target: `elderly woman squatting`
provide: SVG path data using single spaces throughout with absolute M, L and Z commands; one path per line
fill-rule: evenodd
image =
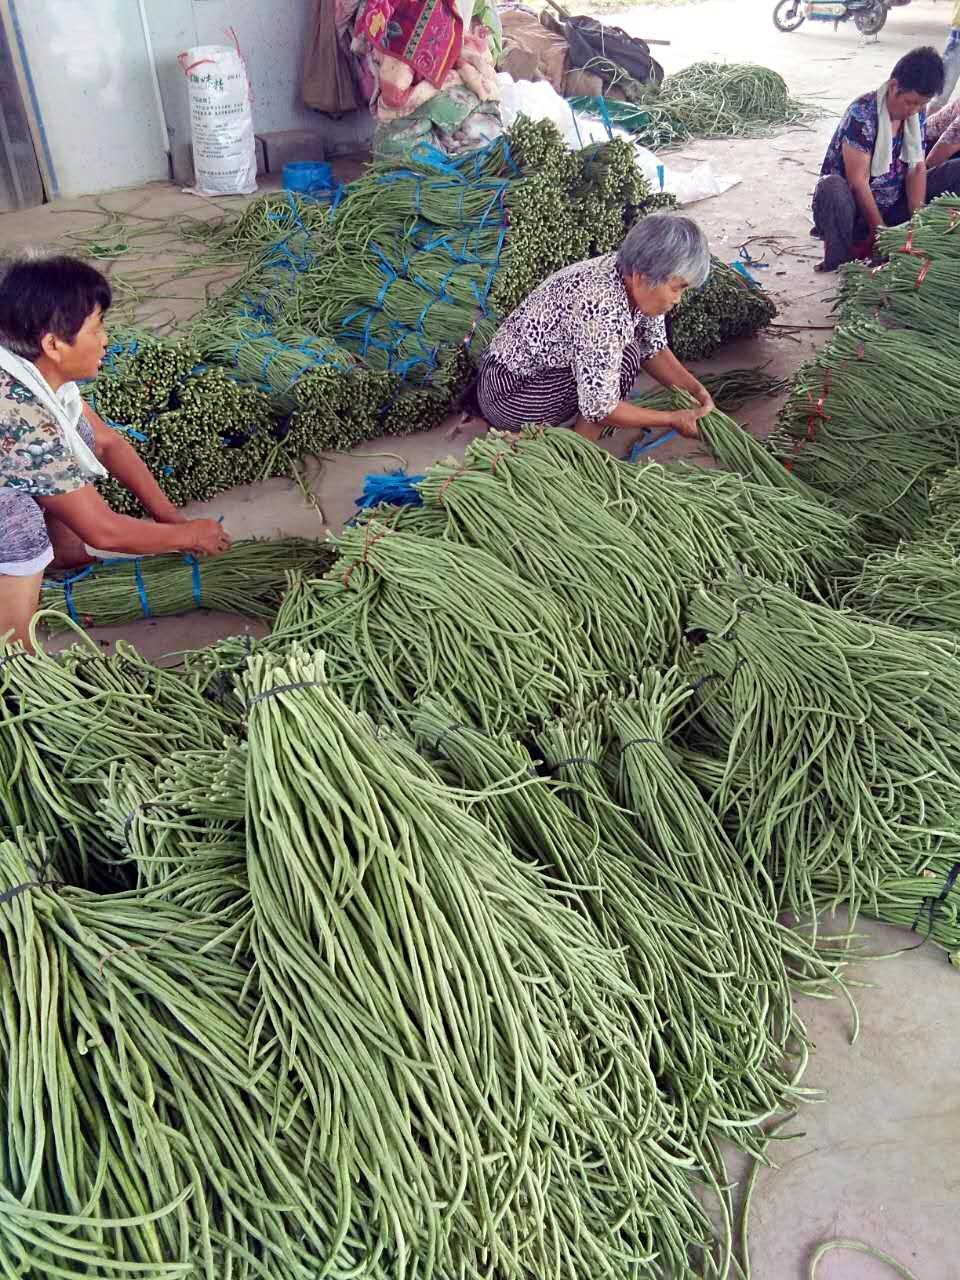
M 568 266 L 547 279 L 501 324 L 481 362 L 475 396 L 480 412 L 493 427 L 518 431 L 526 422 L 568 426 L 596 441 L 605 427 L 636 429 L 675 429 L 685 436 L 697 436 L 697 420 L 714 407 L 709 393 L 669 350 L 664 317 L 680 300 L 687 288 L 702 285 L 710 271 L 710 257 L 705 235 L 691 219 L 655 213 L 633 226 L 618 251 Z M 697 407 L 667 412 L 634 406 L 627 399 L 641 369 L 663 386 L 688 391 Z

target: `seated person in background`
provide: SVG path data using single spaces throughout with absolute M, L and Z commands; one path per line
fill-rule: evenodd
M 0 638 L 7 634 L 27 645 L 30 624 L 38 606 L 44 570 L 50 565 L 72 569 L 91 561 L 88 546 L 124 554 L 179 552 L 215 554 L 228 548 L 231 540 L 215 520 L 187 520 L 168 500 L 131 444 L 110 428 L 82 401 L 75 380 L 95 377 L 108 344 L 103 321 L 112 299 L 109 282 L 95 269 L 73 258 L 34 256 L 0 266 Z M 94 480 L 111 473 L 137 497 L 153 519 L 136 519 L 114 513 L 96 490 Z
M 960 99 L 957 99 L 925 119 L 925 139 L 928 150 L 926 163 L 928 170 L 939 166 L 952 159 L 960 150 Z
M 927 170 L 924 108 L 943 88 L 944 68 L 940 55 L 929 46 L 912 50 L 898 61 L 889 80 L 876 91 L 863 95 L 851 104 L 831 140 L 813 198 L 814 234 L 824 240 L 824 258 L 815 270 L 832 271 L 853 258 L 872 256 L 877 230 L 904 222 L 931 198 L 960 188 L 960 158 Z

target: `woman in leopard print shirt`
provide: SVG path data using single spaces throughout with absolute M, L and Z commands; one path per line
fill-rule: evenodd
M 619 251 L 570 266 L 549 277 L 509 316 L 497 332 L 481 363 L 475 396 L 482 414 L 494 426 L 513 431 L 530 422 L 572 426 L 580 433 L 596 440 L 604 427 L 673 429 L 695 437 L 697 420 L 714 406 L 708 391 L 668 350 L 664 315 L 676 305 L 687 288 L 700 286 L 709 274 L 710 256 L 704 233 L 689 219 L 671 215 L 652 215 L 640 221 L 625 237 Z M 674 412 L 655 411 L 630 404 L 627 399 L 641 368 L 664 386 L 683 388 L 695 398 L 698 407 Z

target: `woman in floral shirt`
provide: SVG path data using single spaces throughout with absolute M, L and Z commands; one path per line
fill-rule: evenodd
M 589 438 L 598 439 L 603 428 L 672 428 L 695 437 L 697 420 L 714 406 L 706 388 L 668 351 L 664 315 L 677 304 L 688 286 L 701 286 L 710 271 L 710 256 L 704 233 L 690 219 L 669 215 L 649 215 L 629 231 L 619 251 L 572 265 L 550 276 L 503 322 L 481 361 L 476 390 L 477 407 L 492 426 L 515 431 L 526 423 L 569 424 Z M 642 408 L 626 400 L 641 369 L 665 386 L 688 390 L 699 406 L 669 413 Z
M 186 520 L 167 499 L 134 449 L 80 400 L 75 382 L 96 375 L 107 345 L 103 319 L 112 299 L 109 284 L 99 272 L 78 260 L 60 256 L 28 258 L 7 263 L 0 278 L 0 632 L 27 644 L 30 622 L 38 606 L 43 574 L 48 565 L 72 569 L 90 561 L 88 546 L 116 553 L 145 554 L 174 551 L 213 554 L 228 548 L 230 540 L 215 520 Z M 92 480 L 109 472 L 137 496 L 153 520 L 140 520 L 115 514 L 101 498 Z

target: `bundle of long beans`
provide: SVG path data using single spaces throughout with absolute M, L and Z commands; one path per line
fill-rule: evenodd
M 523 450 L 512 454 L 513 440 L 496 436 L 479 439 L 469 448 L 467 463 L 434 464 L 418 487 L 425 504 L 448 514 L 445 539 L 462 543 L 493 556 L 509 568 L 522 592 L 525 582 L 555 596 L 562 603 L 581 636 L 592 668 L 627 674 L 646 662 L 663 660 L 679 644 L 681 601 L 672 553 L 666 542 L 643 542 L 600 504 L 584 500 L 583 491 L 554 459 L 536 459 Z M 599 562 L 604 567 L 600 577 L 594 572 Z
M 166 409 L 175 390 L 200 364 L 200 351 L 189 341 L 162 340 L 141 331 L 118 330 L 111 335 L 113 345 L 109 348 L 101 373 L 82 387 L 84 396 L 106 420 L 128 426 L 142 426 L 152 414 Z
M 689 1071 L 687 1013 L 723 983 L 707 971 L 726 962 L 710 944 L 700 949 L 692 967 L 683 947 L 663 946 L 664 936 L 652 939 L 645 921 L 670 918 L 668 929 L 689 927 L 704 936 L 732 937 L 725 913 L 732 912 L 748 942 L 732 963 L 747 985 L 756 980 L 771 998 L 759 1020 L 756 1006 L 745 1002 L 739 1016 L 730 1008 L 730 1018 L 766 1038 L 748 1067 L 730 1071 L 729 1060 L 742 1050 L 715 1023 L 702 1043 L 701 1083 L 691 1107 L 688 1143 L 705 1122 L 748 1148 L 756 1141 L 749 1119 L 788 1099 L 792 1085 L 776 1075 L 793 1026 L 788 973 L 799 982 L 828 987 L 835 975 L 832 966 L 792 932 L 775 924 L 714 816 L 678 768 L 669 744 L 670 726 L 662 721 L 655 686 L 659 678 L 650 674 L 641 693 L 627 702 L 617 698 L 595 719 L 550 726 L 543 732 L 549 772 L 538 771 L 528 750 L 506 737 L 493 738 L 457 721 L 444 703 L 427 703 L 414 717 L 418 735 L 457 783 L 493 794 L 480 810 L 485 820 L 537 866 L 546 863 L 551 876 L 593 887 L 574 900 L 610 940 L 622 945 L 638 991 L 652 993 L 652 1005 L 636 1019 L 644 1029 L 643 1052 L 652 1060 L 661 1092 L 669 1098 Z M 616 724 L 612 754 L 625 767 L 646 773 L 641 785 L 658 791 L 658 804 L 636 805 L 636 794 L 615 797 L 633 812 L 631 819 L 604 813 L 614 798 L 600 781 L 602 721 Z M 675 672 L 662 678 L 679 704 L 691 694 Z M 649 749 L 660 753 L 663 767 L 646 772 Z M 533 774 L 534 780 L 507 791 L 509 779 Z M 700 850 L 708 863 L 702 874 L 690 863 Z M 650 747 L 651 732 L 667 734 Z M 639 723 L 650 715 L 656 724 Z
M 291 1087 L 303 1092 L 318 1120 L 316 1159 L 338 1164 L 336 1221 L 345 1238 L 361 1232 L 369 1247 L 369 1268 L 386 1268 L 399 1247 L 422 1276 L 479 1275 L 491 1264 L 505 1274 L 541 1274 L 553 1280 L 583 1274 L 617 1276 L 624 1255 L 639 1275 L 695 1275 L 690 1250 L 706 1242 L 706 1221 L 686 1176 L 690 1158 L 669 1132 L 672 1109 L 659 1098 L 625 1003 L 630 991 L 620 950 L 606 943 L 584 915 L 563 903 L 573 887 L 549 885 L 536 868 L 520 861 L 420 766 L 409 772 L 325 684 L 323 659 L 292 649 L 276 660 L 252 659 L 249 668 L 248 864 L 255 919 L 253 942 L 264 1003 L 253 1027 L 251 1052 L 278 1044 Z M 302 998 L 290 1001 L 290 982 L 297 983 Z
M 688 361 L 707 358 L 726 342 L 745 337 L 750 337 L 766 327 L 776 317 L 777 309 L 771 297 L 758 285 L 753 283 L 720 259 L 712 258 L 710 278 L 698 289 L 690 290 L 666 319 L 671 348 L 681 360 Z
M 960 196 L 949 193 L 936 198 L 915 213 L 908 222 L 892 227 L 881 227 L 877 242 L 878 250 L 885 258 L 909 250 L 917 254 L 938 259 L 960 256 Z
M 801 600 L 782 587 L 736 577 L 702 590 L 691 601 L 687 621 L 703 642 L 689 650 L 687 663 L 700 688 L 696 738 L 723 765 L 710 801 L 736 832 L 737 847 L 777 903 L 801 916 L 825 904 L 848 903 L 854 916 L 861 909 L 877 915 L 881 882 L 916 875 L 931 857 L 954 860 L 960 850 L 960 751 L 954 726 L 960 721 L 960 660 L 955 639 L 909 631 Z
M 343 374 L 356 368 L 355 357 L 334 343 L 311 332 L 272 326 L 239 316 L 228 322 L 219 319 L 208 327 L 195 324 L 192 330 L 193 339 L 206 360 L 234 369 L 240 378 L 266 392 L 273 398 L 287 402 L 295 385 L 310 369 L 329 366 Z
M 172 384 L 162 405 L 136 418 L 134 427 L 126 432 L 130 443 L 146 464 L 165 493 L 176 505 L 207 500 L 234 486 L 255 481 L 286 470 L 287 462 L 276 449 L 276 413 L 267 397 L 251 387 L 239 385 L 223 368 L 202 366 Z M 135 496 L 112 476 L 98 482 L 98 487 L 111 508 L 125 514 L 144 514 Z M 103 412 L 102 399 L 98 393 L 96 406 Z M 115 421 L 123 423 L 127 417 L 123 413 Z
M 845 314 L 852 314 L 854 310 L 871 314 L 886 324 L 896 324 L 935 339 L 937 347 L 945 351 L 960 342 L 960 259 L 952 257 L 927 257 L 895 251 L 888 262 L 871 270 L 861 270 L 847 277 L 844 293 Z
M 259 248 L 268 248 L 284 237 L 289 237 L 299 244 L 299 238 L 321 238 L 330 220 L 330 204 L 290 190 L 266 192 L 250 203 L 238 217 L 209 227 L 210 238 L 223 247 L 251 252 Z
M 842 605 L 872 618 L 899 626 L 960 634 L 960 559 L 944 544 L 922 541 L 903 545 L 895 551 L 874 554 L 865 559 L 855 574 L 837 584 Z
M 13 893 L 0 912 L 0 986 L 7 1015 L 0 1033 L 0 1068 L 9 1084 L 10 1118 L 0 1147 L 3 1182 L 0 1233 L 4 1263 L 13 1274 L 73 1277 L 100 1275 L 249 1279 L 267 1274 L 282 1280 L 301 1280 L 320 1256 L 336 1269 L 358 1264 L 357 1241 L 335 1233 L 335 1171 L 316 1151 L 313 1121 L 298 1111 L 293 1093 L 285 1087 L 275 1052 L 254 1055 L 246 1040 L 254 1006 L 247 967 L 237 956 L 232 937 L 241 918 L 231 912 L 205 918 L 148 894 L 100 895 L 80 890 L 54 890 L 37 883 L 36 865 L 44 860 L 44 848 L 22 840 L 0 844 L 0 885 Z
M 861 541 L 855 521 L 796 491 L 752 483 L 737 475 L 680 464 L 632 466 L 595 447 L 576 433 L 561 429 L 530 428 L 515 436 L 488 436 L 469 447 L 468 459 L 485 459 L 490 472 L 516 474 L 529 465 L 533 484 L 539 476 L 536 504 L 543 510 L 550 510 L 557 492 L 569 503 L 603 505 L 609 515 L 615 516 L 644 548 L 667 542 L 672 575 L 679 584 L 691 586 L 738 563 L 769 577 L 814 588 L 859 551 Z M 571 528 L 577 528 L 578 518 L 570 511 Z M 676 529 L 670 539 L 663 537 L 666 529 Z
M 707 445 L 712 455 L 721 465 L 739 473 L 751 481 L 792 492 L 810 501 L 818 500 L 815 491 L 792 474 L 792 469 L 784 465 L 783 461 L 775 457 L 770 448 L 743 428 L 725 413 L 717 411 L 704 416 L 698 423 L 699 434 Z M 675 392 L 675 401 L 692 403 L 691 399 Z
M 397 717 L 407 703 L 428 692 L 443 692 L 488 728 L 501 728 L 546 715 L 569 698 L 590 675 L 586 646 L 571 614 L 551 591 L 530 586 L 485 550 L 451 544 L 374 519 L 346 530 L 336 543 L 341 556 L 325 578 L 301 583 L 289 593 L 278 616 L 272 643 L 280 646 L 295 638 L 326 649 L 331 681 L 353 707 L 388 721 Z
M 160 617 L 206 607 L 266 620 L 276 616 L 290 573 L 322 574 L 335 557 L 331 547 L 306 539 L 277 539 L 240 541 L 220 556 L 201 560 L 193 556 L 165 555 L 107 562 L 44 583 L 41 600 L 48 613 L 45 620 L 49 631 L 63 630 L 67 620 L 58 621 L 54 609 L 89 626 L 113 625 L 145 617 Z
M 929 516 L 929 488 L 937 475 L 960 461 L 960 442 L 951 405 L 960 393 L 960 377 L 953 361 L 945 361 L 922 335 L 903 330 L 890 331 L 870 322 L 858 321 L 839 328 L 830 343 L 797 376 L 792 394 L 781 414 L 781 454 L 797 478 L 823 493 L 842 510 L 861 516 L 872 539 L 889 542 L 919 533 Z M 887 380 L 891 368 L 897 371 L 894 385 Z
M 952 964 L 960 968 L 960 879 L 957 875 L 957 863 L 942 859 L 930 859 L 917 875 L 881 881 L 877 890 L 875 903 L 867 913 L 885 922 L 905 928 L 918 935 L 919 941 L 911 945 L 919 946 L 923 942 L 930 941 L 947 951 Z
M 107 657 L 90 641 L 56 658 L 8 647 L 0 648 L 0 696 L 6 711 L 0 736 L 4 783 L 0 793 L 0 827 L 9 832 L 22 825 L 47 838 L 54 860 L 53 877 L 88 884 L 95 872 L 94 859 L 112 858 L 115 850 L 99 816 L 100 788 L 114 761 L 138 762 L 147 771 L 178 749 L 219 746 L 232 724 L 232 715 L 191 686 L 178 672 L 155 667 L 121 641 L 114 657 Z M 40 614 L 35 625 L 42 625 L 57 615 Z
M 791 1043 L 792 1015 L 784 962 L 798 944 L 780 937 L 759 901 L 735 859 L 726 859 L 730 874 L 727 888 L 703 893 L 684 868 L 692 849 L 681 839 L 680 857 L 671 868 L 670 839 L 658 830 L 654 844 L 646 837 L 651 820 L 619 804 L 607 781 L 604 761 L 605 719 L 602 710 L 546 724 L 535 738 L 546 768 L 565 789 L 565 801 L 599 842 L 605 878 L 614 889 L 602 899 L 610 920 L 626 943 L 637 987 L 657 990 L 658 1019 L 664 1030 L 655 1040 L 654 1059 L 666 1093 L 691 1109 L 691 1125 L 704 1125 L 751 1151 L 761 1140 L 755 1126 L 765 1115 L 807 1092 L 798 1086 L 807 1058 L 806 1039 L 797 1025 L 798 1038 Z M 653 917 L 661 920 L 663 948 L 637 939 L 638 927 Z M 827 976 L 829 971 L 803 942 L 796 953 L 812 975 Z M 728 988 L 724 973 L 741 972 L 755 998 L 739 997 L 736 979 Z M 717 1022 L 708 1010 L 722 989 L 725 1015 Z M 720 1025 L 728 1014 L 742 1028 L 739 1038 Z M 684 934 L 699 940 L 692 954 L 684 941 Z M 754 978 L 765 994 L 758 1008 Z M 713 1025 L 705 1038 L 695 1033 L 709 1022 Z M 800 1057 L 792 1072 L 784 1059 Z M 730 910 L 737 926 L 724 920 Z M 635 913 L 632 927 L 623 918 Z M 634 883 L 629 891 L 621 877 Z

